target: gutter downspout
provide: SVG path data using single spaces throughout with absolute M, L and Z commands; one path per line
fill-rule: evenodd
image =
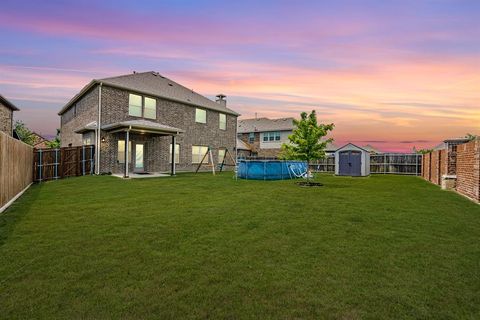
M 96 161 L 95 168 L 95 174 L 100 174 L 100 158 L 101 130 L 101 113 L 102 93 L 102 82 L 100 82 L 99 86 L 98 107 L 97 129 L 96 132 L 96 144 L 95 157 Z

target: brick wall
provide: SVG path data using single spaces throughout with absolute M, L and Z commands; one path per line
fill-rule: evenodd
M 13 115 L 13 111 L 9 108 L 0 103 L 0 131 L 4 132 L 10 136 L 12 135 L 13 128 L 12 127 L 13 123 L 12 122 Z
M 456 191 L 476 201 L 480 201 L 480 139 L 463 144 L 457 146 L 456 161 L 457 176 Z
M 450 146 L 448 149 L 435 151 L 423 156 L 422 165 L 422 177 L 426 180 L 438 185 L 442 183 L 442 176 L 447 175 L 452 175 L 456 176 L 456 185 L 455 190 L 459 193 L 464 195 L 480 203 L 480 139 L 462 144 Z
M 66 147 L 70 145 L 75 146 L 82 146 L 82 134 L 75 133 L 74 131 L 79 129 L 92 122 L 97 121 L 98 116 L 98 86 L 96 86 L 88 92 L 73 106 L 61 115 L 61 128 L 60 132 L 61 138 L 61 147 Z
M 422 161 L 422 177 L 427 180 L 435 184 L 440 185 L 441 183 L 441 177 L 446 174 L 447 174 L 448 170 L 448 154 L 447 150 L 438 150 L 424 155 Z
M 185 132 L 177 137 L 176 143 L 180 145 L 180 162 L 175 167 L 180 171 L 194 171 L 198 164 L 192 164 L 192 145 L 211 146 L 214 161 L 218 162 L 218 149 L 227 148 L 233 155 L 236 142 L 236 136 L 237 116 L 226 114 L 227 124 L 226 130 L 219 130 L 219 112 L 207 109 L 207 124 L 195 123 L 195 107 L 177 102 L 164 99 L 157 98 L 157 119 L 146 119 L 152 121 L 167 125 L 185 130 Z M 144 143 L 144 157 L 145 170 L 154 172 L 170 170 L 169 153 L 171 137 L 167 136 L 139 135 L 131 134 L 132 151 L 136 142 Z M 102 125 L 129 120 L 137 120 L 142 118 L 128 115 L 129 92 L 105 86 L 102 89 Z M 101 136 L 105 138 L 105 142 L 102 142 L 100 159 L 102 172 L 122 173 L 125 165 L 117 162 L 118 139 L 124 140 L 124 133 L 113 134 L 102 131 Z M 130 170 L 133 170 L 134 163 L 130 163 Z M 207 166 L 203 169 L 208 170 Z

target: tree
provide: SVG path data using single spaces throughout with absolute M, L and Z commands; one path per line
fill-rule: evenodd
M 60 129 L 57 129 L 56 135 L 54 139 L 50 141 L 46 142 L 47 147 L 50 148 L 59 148 L 61 144 L 60 135 Z
M 420 150 L 416 150 L 415 153 L 420 154 L 426 154 L 430 153 L 434 151 L 433 149 L 418 149 Z
M 33 146 L 35 142 L 35 137 L 34 135 L 22 121 L 18 120 L 15 122 L 14 129 L 15 131 L 20 140 L 28 144 Z
M 467 133 L 465 137 L 466 138 L 470 141 L 472 141 L 476 139 L 477 137 L 478 136 L 470 133 Z
M 328 133 L 328 132 L 333 130 L 335 124 L 318 124 L 315 110 L 313 110 L 309 115 L 305 112 L 301 112 L 301 119 L 293 121 L 295 128 L 292 134 L 288 136 L 290 143 L 288 144 L 283 143 L 281 156 L 286 159 L 290 159 L 303 160 L 307 162 L 307 172 L 309 167 L 311 160 L 317 160 L 325 157 L 325 149 L 328 143 L 332 142 L 333 139 L 322 140 Z M 307 173 L 307 182 L 309 178 L 308 171 Z

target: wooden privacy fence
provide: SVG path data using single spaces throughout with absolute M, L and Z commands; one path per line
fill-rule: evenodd
M 94 145 L 86 145 L 88 146 L 68 147 L 53 149 L 35 149 L 33 159 L 33 175 L 35 183 L 48 180 L 54 180 L 63 178 L 76 176 L 89 175 L 94 173 Z
M 384 153 L 386 154 L 370 155 L 370 172 L 373 174 L 377 173 L 384 174 L 420 175 L 421 175 L 422 159 L 422 155 L 413 153 L 411 154 L 389 153 Z
M 330 155 L 322 159 L 318 160 L 314 163 L 310 164 L 310 169 L 314 172 L 323 172 L 334 173 L 335 171 L 335 159 L 334 155 Z
M 23 192 L 32 182 L 32 164 L 33 158 L 32 147 L 20 141 L 9 136 L 2 132 L 0 132 L 0 213 L 8 206 L 8 204 Z
M 386 154 L 370 155 L 370 170 L 372 174 L 389 174 L 412 175 L 421 175 L 422 169 L 422 154 L 417 154 L 384 153 Z M 315 163 L 310 165 L 310 169 L 315 172 L 320 172 L 335 173 L 335 155 L 330 155 L 323 159 L 319 160 Z

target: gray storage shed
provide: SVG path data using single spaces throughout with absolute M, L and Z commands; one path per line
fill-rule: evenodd
M 366 176 L 370 175 L 370 153 L 366 150 L 351 143 L 349 143 L 344 146 L 336 150 L 335 155 L 335 174 L 345 176 Z

